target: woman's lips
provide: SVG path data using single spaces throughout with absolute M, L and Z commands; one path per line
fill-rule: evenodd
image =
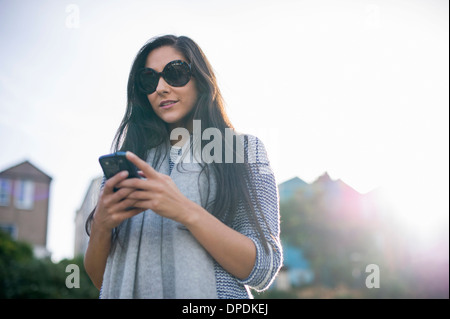
M 171 107 L 179 101 L 169 100 L 164 100 L 166 101 L 162 101 L 159 106 L 161 107 L 159 108 L 167 109 Z

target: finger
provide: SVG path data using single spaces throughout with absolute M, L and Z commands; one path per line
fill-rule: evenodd
M 124 219 L 130 218 L 143 212 L 147 209 L 144 208 L 133 208 L 126 211 L 127 212 L 122 213 L 122 217 L 124 217 Z
M 127 196 L 127 199 L 136 200 L 147 200 L 151 199 L 148 192 L 144 191 L 135 191 L 131 193 Z
M 152 200 L 132 200 L 135 202 L 132 205 L 132 207 L 136 208 L 145 209 L 153 209 L 154 207 Z
M 142 189 L 151 190 L 151 181 L 149 180 L 144 180 L 136 178 L 132 178 L 130 179 L 126 179 L 117 184 L 116 187 L 121 188 L 131 188 L 135 190 L 139 189 L 142 190 Z
M 146 209 L 134 207 L 128 209 L 117 213 L 114 215 L 117 222 L 121 223 L 122 222 L 126 219 L 130 218 L 136 215 L 145 211 Z
M 122 212 L 127 211 L 131 208 L 136 208 L 135 204 L 136 205 L 138 201 L 133 199 L 124 199 L 115 205 L 113 209 L 117 212 Z
M 128 171 L 121 171 L 112 177 L 107 180 L 104 186 L 104 191 L 105 189 L 106 193 L 114 193 L 114 189 L 116 185 L 128 177 Z
M 141 159 L 136 155 L 133 153 L 127 150 L 126 155 L 127 159 L 133 163 L 137 168 L 143 172 L 144 177 L 149 178 L 156 177 L 158 173 L 147 163 Z
M 136 190 L 134 189 L 126 188 L 122 188 L 114 192 L 103 197 L 103 202 L 105 206 L 111 208 L 121 201 L 134 191 Z
M 119 202 L 126 198 L 132 193 L 137 190 L 133 188 L 128 188 L 122 187 L 124 188 L 120 188 L 112 195 L 111 196 L 111 201 L 115 203 L 118 202 Z M 115 186 L 118 187 L 119 184 Z

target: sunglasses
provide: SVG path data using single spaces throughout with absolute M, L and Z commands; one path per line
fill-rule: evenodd
M 162 72 L 157 72 L 150 68 L 145 68 L 140 70 L 137 75 L 137 81 L 138 87 L 143 93 L 147 94 L 151 94 L 155 92 L 159 82 L 161 75 L 166 82 L 166 83 L 174 87 L 181 87 L 186 85 L 190 81 L 191 75 L 191 66 L 187 63 L 183 61 L 179 60 L 175 60 L 168 63 L 164 68 Z

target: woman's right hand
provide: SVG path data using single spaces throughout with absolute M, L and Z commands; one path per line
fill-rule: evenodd
M 106 181 L 104 186 L 100 194 L 96 209 L 95 210 L 93 218 L 93 227 L 98 231 L 111 231 L 126 219 L 134 216 L 144 211 L 146 209 L 138 208 L 133 208 L 133 205 L 138 201 L 125 198 L 138 189 L 131 188 L 121 188 L 115 191 L 115 186 L 128 177 L 128 171 L 123 171 L 118 173 Z

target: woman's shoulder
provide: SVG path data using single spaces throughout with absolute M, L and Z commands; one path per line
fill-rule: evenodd
M 248 159 L 248 163 L 268 163 L 268 157 L 267 153 L 266 148 L 262 140 L 258 136 L 248 133 L 236 132 L 237 140 L 242 144 Z
M 266 148 L 262 140 L 257 136 L 252 134 L 239 132 L 235 132 L 236 139 L 237 145 L 241 145 L 236 147 L 237 153 L 241 150 L 244 151 L 240 154 L 245 154 L 244 161 L 249 164 L 249 167 L 252 173 L 262 177 L 262 175 L 272 176 L 274 175 Z
M 262 140 L 257 136 L 250 133 L 241 132 L 239 131 L 233 130 L 233 135 L 234 135 L 238 138 L 240 142 L 249 147 L 253 148 L 257 147 L 264 148 L 264 144 Z

